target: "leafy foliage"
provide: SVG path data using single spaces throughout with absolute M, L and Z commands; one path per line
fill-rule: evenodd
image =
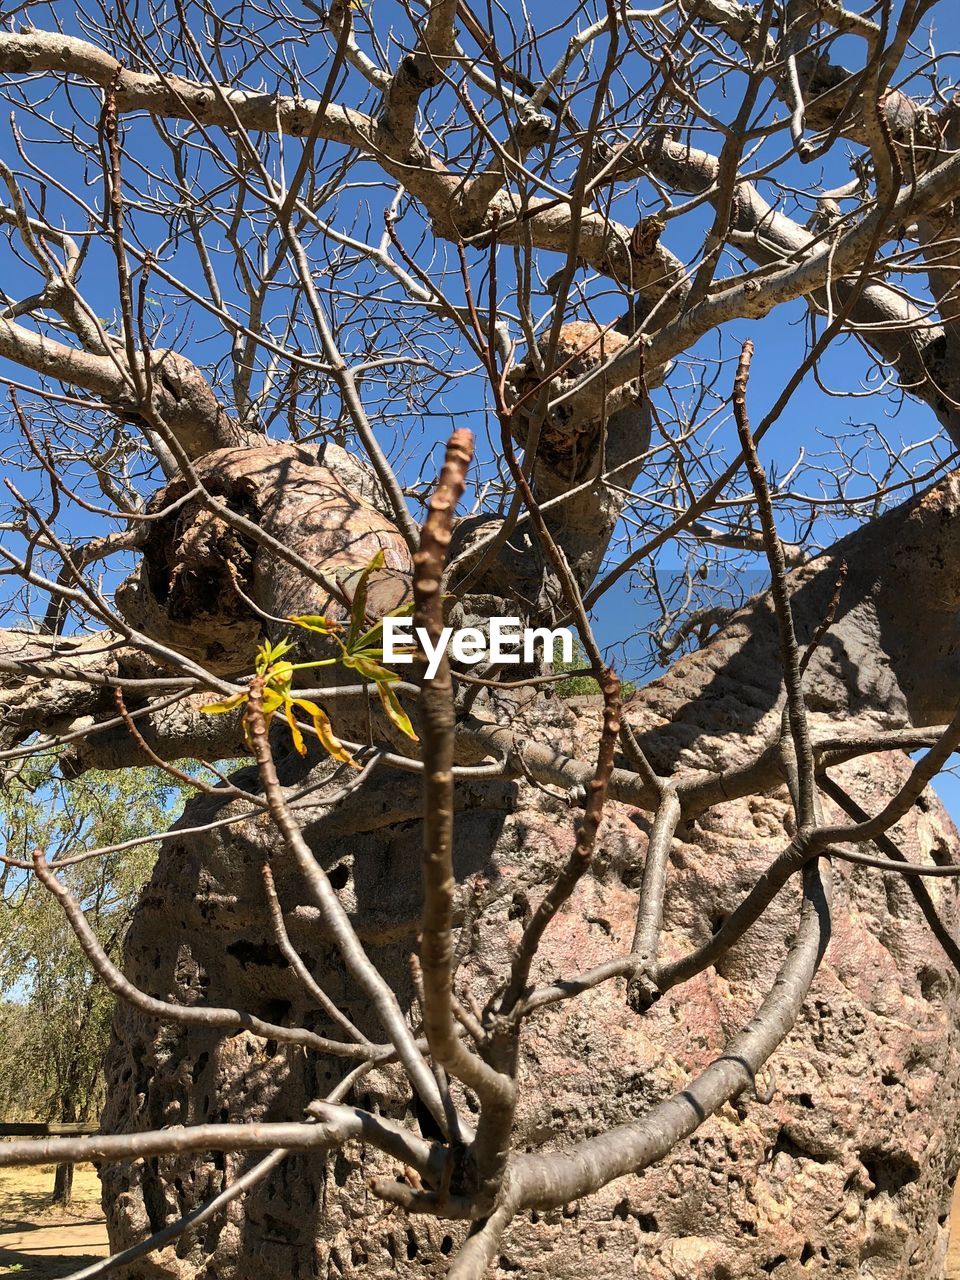
M 342 624 L 324 615 L 294 615 L 289 620 L 302 629 L 333 638 L 341 650 L 340 657 L 291 664 L 285 657 L 295 646 L 288 638 L 275 643 L 264 641 L 258 649 L 255 661 L 255 674 L 264 680 L 263 708 L 268 725 L 277 711 L 282 711 L 289 727 L 295 749 L 303 756 L 308 750 L 296 714 L 297 709 L 307 712 L 321 746 L 334 759 L 359 768 L 349 751 L 334 733 L 327 713 L 317 703 L 294 693 L 293 686 L 295 673 L 339 663 L 358 674 L 366 682 L 375 684 L 385 712 L 393 724 L 408 737 L 417 742 L 417 735 L 392 686 L 400 681 L 399 675 L 383 666 L 383 620 L 367 628 L 366 607 L 369 577 L 372 572 L 384 567 L 384 555 L 380 550 L 359 573 L 353 591 L 350 622 L 345 641 L 341 638 Z M 214 714 L 224 713 L 248 702 L 249 694 L 245 691 L 204 706 L 201 710 Z M 244 718 L 244 732 L 249 742 L 249 726 Z M 408 605 L 393 616 L 400 616 L 410 610 Z
M 28 872 L 6 867 L 0 879 L 0 1116 L 79 1121 L 97 1115 L 101 1090 L 100 1063 L 106 1046 L 114 998 L 94 976 L 58 904 Z M 188 790 L 157 769 L 137 769 L 114 773 L 91 771 L 69 782 L 54 774 L 54 758 L 47 754 L 28 761 L 0 798 L 4 852 L 27 861 L 34 848 L 41 847 L 51 862 L 87 847 L 119 844 L 169 827 L 171 812 Z M 118 959 L 139 890 L 151 871 L 157 846 L 144 845 L 66 867 L 59 874 L 86 911 L 87 918 L 109 956 Z
M 555 691 L 560 698 L 569 699 L 577 697 L 600 696 L 600 687 L 593 675 L 576 675 L 555 684 Z M 575 638 L 572 659 L 568 662 L 559 659 L 552 664 L 555 673 L 566 671 L 579 671 L 589 664 L 581 642 Z M 638 687 L 634 681 L 626 680 L 621 682 L 621 697 L 625 699 L 631 696 Z

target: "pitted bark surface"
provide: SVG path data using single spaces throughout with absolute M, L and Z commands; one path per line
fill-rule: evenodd
M 657 1168 L 618 1181 L 577 1207 L 518 1218 L 504 1242 L 497 1274 L 578 1280 L 600 1274 L 670 1280 L 871 1276 L 875 1280 L 936 1280 L 944 1257 L 949 1187 L 956 1173 L 960 1041 L 956 1032 L 957 982 L 901 880 L 840 865 L 832 946 L 803 1013 L 757 1088 L 770 1102 L 744 1097 L 713 1118 Z M 559 1147 L 642 1114 L 708 1062 L 751 1015 L 795 928 L 799 896 L 794 886 L 718 968 L 667 995 L 643 1017 L 630 1012 L 620 981 L 534 1017 L 524 1041 L 517 1148 Z M 156 995 L 236 1004 L 276 1020 L 294 1019 L 323 1030 L 286 970 L 266 923 L 258 867 L 268 846 L 294 940 L 331 996 L 373 1037 L 378 1031 L 343 973 L 275 840 L 259 818 L 201 840 L 170 838 L 141 904 L 128 946 L 127 972 Z M 366 1190 L 369 1175 L 399 1171 L 376 1153 L 353 1144 L 338 1156 L 293 1156 L 247 1204 L 132 1275 L 234 1280 L 327 1276 L 440 1277 L 462 1227 L 386 1211 Z M 308 1065 L 303 1053 L 249 1038 L 158 1027 L 122 1009 L 109 1065 L 111 1099 L 106 1125 L 137 1128 L 220 1119 L 293 1119 L 340 1076 L 342 1064 Z M 481 1001 L 494 987 L 527 915 L 574 841 L 571 810 L 524 783 L 458 787 L 458 868 L 462 903 L 481 906 L 461 976 Z M 414 779 L 384 779 L 372 794 L 327 817 L 320 808 L 303 815 L 311 843 L 334 878 L 373 956 L 409 1002 L 407 957 L 414 946 L 419 902 L 418 790 Z M 780 793 L 723 805 L 683 831 L 672 852 L 663 954 L 671 958 L 702 942 L 789 838 L 790 818 Z M 536 978 L 568 976 L 630 948 L 648 816 L 614 804 L 603 830 L 594 873 L 548 932 Z M 104 1171 L 113 1245 L 124 1245 L 212 1195 L 224 1184 L 225 1161 L 190 1157 Z M 940 860 L 958 837 L 939 805 L 932 801 L 894 832 L 912 860 Z M 837 774 L 871 812 L 905 775 L 907 760 L 887 757 L 882 765 L 851 762 Z M 553 741 L 590 740 L 599 720 L 593 699 L 570 706 L 552 700 L 535 731 Z M 409 1094 L 389 1068 L 364 1080 L 358 1101 L 416 1123 Z M 945 920 L 954 921 L 958 899 L 950 880 L 929 884 Z M 227 1157 L 226 1168 L 236 1174 L 252 1157 Z M 184 821 L 195 822 L 210 801 L 197 801 Z
M 193 499 L 147 526 L 142 565 L 117 593 L 125 619 L 151 636 L 223 675 L 249 671 L 258 638 L 266 628 L 243 598 L 254 599 L 262 613 L 282 619 L 294 613 L 322 613 L 341 618 L 346 610 L 325 588 L 283 562 L 276 553 L 199 502 Z M 410 563 L 407 546 L 392 524 L 370 504 L 356 485 L 353 469 L 343 476 L 296 447 L 271 442 L 262 446 L 221 450 L 207 455 L 195 468 L 208 492 L 332 578 L 340 571 L 361 569 L 382 549 L 386 564 L 370 584 L 370 609 L 381 614 L 397 606 L 407 594 Z M 154 496 L 148 509 L 156 514 L 188 495 L 191 486 L 179 479 Z
M 960 1162 L 958 981 L 901 878 L 839 863 L 832 942 L 802 1013 L 753 1093 L 727 1106 L 658 1166 L 618 1181 L 575 1207 L 517 1218 L 503 1242 L 496 1274 L 565 1279 L 638 1275 L 650 1280 L 940 1280 L 950 1191 Z M 822 621 L 843 559 L 849 568 L 836 618 L 806 674 L 815 737 L 947 720 L 960 692 L 957 633 L 960 488 L 952 477 L 791 574 L 791 596 L 802 644 Z M 669 992 L 643 1016 L 630 1011 L 620 980 L 534 1016 L 524 1039 L 515 1150 L 559 1148 L 643 1114 L 705 1066 L 752 1016 L 797 928 L 798 888 L 794 883 L 716 968 Z M 126 973 L 152 994 L 245 1008 L 261 1017 L 331 1032 L 284 966 L 269 924 L 259 869 L 270 858 L 293 941 L 323 986 L 371 1038 L 381 1035 L 349 980 L 268 820 L 261 816 L 199 836 L 170 835 L 127 939 Z M 367 1189 L 370 1173 L 402 1173 L 378 1154 L 354 1144 L 337 1155 L 294 1155 L 241 1205 L 129 1275 L 199 1280 L 441 1276 L 464 1227 L 388 1211 Z M 108 1065 L 110 1096 L 104 1124 L 113 1131 L 217 1120 L 296 1119 L 344 1073 L 344 1065 L 249 1037 L 164 1027 L 122 1006 Z M 462 916 L 471 938 L 459 977 L 481 1002 L 498 986 L 524 922 L 574 843 L 574 815 L 566 797 L 527 782 L 459 782 L 454 850 Z M 779 721 L 781 668 L 770 602 L 762 596 L 730 619 L 720 633 L 634 697 L 627 712 L 656 762 L 712 773 L 753 759 Z M 329 873 L 372 956 L 407 1006 L 420 903 L 420 796 L 417 778 L 380 771 L 338 808 L 326 809 L 319 789 L 299 813 L 305 836 Z M 784 794 L 776 789 L 717 806 L 682 829 L 672 848 L 662 953 L 672 959 L 705 941 L 789 840 L 792 822 Z M 592 871 L 546 933 L 534 980 L 568 977 L 630 949 L 650 815 L 610 801 Z M 206 1200 L 254 1157 L 188 1157 L 105 1169 L 105 1196 L 114 1246 L 123 1247 Z M 517 731 L 587 761 L 599 728 L 597 702 L 531 697 L 505 718 Z M 930 799 L 890 833 L 913 861 L 957 860 L 958 835 L 939 804 Z M 889 753 L 848 763 L 833 773 L 865 810 L 876 813 L 906 777 L 907 757 Z M 426 1126 L 397 1072 L 389 1067 L 364 1078 L 357 1103 Z M 957 884 L 941 879 L 926 882 L 948 928 L 957 929 Z M 276 575 L 252 579 L 259 600 L 293 601 L 296 589 Z M 215 816 L 210 798 L 189 805 L 182 826 L 200 825 Z M 306 764 L 286 760 L 284 784 L 302 783 Z M 318 499 L 308 483 L 303 514 Z

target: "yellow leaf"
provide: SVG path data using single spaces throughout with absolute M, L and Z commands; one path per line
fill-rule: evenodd
M 265 713 L 270 716 L 284 704 L 285 699 L 282 694 L 267 687 L 263 692 L 262 701 L 262 706 Z
M 390 671 L 372 659 L 369 655 L 361 653 L 344 654 L 342 661 L 345 666 L 356 670 L 368 680 L 378 682 L 395 682 L 401 678 L 395 673 Z
M 352 647 L 355 652 L 371 650 L 379 650 L 382 654 L 383 640 L 383 618 L 374 624 L 374 626 L 358 639 Z M 415 601 L 411 600 L 384 616 L 398 618 L 409 616 L 414 612 Z M 413 652 L 412 647 L 408 652 Z
M 319 740 L 321 744 L 331 757 L 343 763 L 347 763 L 356 768 L 360 767 L 347 749 L 334 734 L 329 718 L 323 710 L 318 705 L 307 699 L 299 698 L 293 701 L 310 715 Z
M 395 692 L 387 683 L 377 681 L 377 688 L 383 707 L 392 723 L 407 736 L 415 741 L 419 741 L 408 715 L 403 709 Z
M 340 623 L 323 615 L 295 615 L 290 617 L 290 621 L 303 628 L 325 635 L 333 634 L 342 628 Z
M 294 715 L 292 702 L 286 701 L 284 705 L 285 716 L 290 728 L 294 746 L 298 753 L 303 756 L 307 754 L 307 747 L 301 730 Z
M 346 645 L 348 651 L 355 648 L 364 626 L 368 585 L 368 580 L 371 573 L 385 567 L 385 555 L 381 548 L 361 571 L 352 599 L 351 622 Z
M 275 644 L 265 640 L 258 649 L 256 658 L 255 667 L 257 674 L 264 675 L 293 648 L 293 644 L 285 638 Z
M 200 711 L 204 713 L 217 714 L 228 712 L 247 700 L 248 694 L 245 692 L 240 692 L 220 701 L 207 704 L 201 707 Z
M 267 692 L 272 689 L 284 694 L 288 693 L 292 683 L 294 667 L 288 662 L 277 662 L 269 671 L 267 682 Z

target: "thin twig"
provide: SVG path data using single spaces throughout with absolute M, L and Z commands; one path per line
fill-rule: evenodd
M 106 987 L 116 996 L 144 1012 L 165 1021 L 189 1025 L 249 1032 L 264 1039 L 301 1045 L 317 1052 L 341 1057 L 366 1058 L 370 1056 L 368 1048 L 333 1041 L 302 1028 L 288 1027 L 264 1021 L 245 1011 L 208 1006 L 184 1005 L 150 996 L 131 983 L 113 964 L 88 924 L 84 912 L 71 893 L 55 876 L 42 852 L 38 849 L 34 853 L 34 869 L 38 879 L 58 901 L 86 956 Z
M 348 970 L 369 998 L 387 1035 L 394 1044 L 412 1085 L 441 1128 L 445 1127 L 445 1113 L 435 1080 L 419 1049 L 391 988 L 369 959 L 326 873 L 317 862 L 284 798 L 271 752 L 263 706 L 264 678 L 256 677 L 251 681 L 247 712 L 251 742 L 271 814 L 287 848 L 304 877 L 325 924 L 336 942 Z
M 653 977 L 657 968 L 660 937 L 663 925 L 663 910 L 670 850 L 681 815 L 681 806 L 674 787 L 664 786 L 649 838 L 639 901 L 638 916 L 632 950 L 636 965 L 636 973 L 628 988 L 628 997 L 632 1006 L 638 1010 L 645 1008 L 660 996 Z
M 778 536 L 766 475 L 759 461 L 746 410 L 746 394 L 754 345 L 748 340 L 743 346 L 734 385 L 733 401 L 734 415 L 747 470 L 754 489 L 771 577 L 771 592 L 778 625 L 787 696 L 787 708 L 791 735 L 796 755 L 798 781 L 797 818 L 800 830 L 809 830 L 815 820 L 816 788 L 815 767 L 802 688 L 801 660 L 787 585 L 788 572 L 782 545 Z

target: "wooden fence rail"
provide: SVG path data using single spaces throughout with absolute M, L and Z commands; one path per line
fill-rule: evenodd
M 53 1123 L 15 1122 L 13 1123 L 0 1123 L 0 1138 L 61 1136 L 98 1133 L 101 1127 L 97 1124 L 73 1122 Z M 61 1164 L 56 1167 L 53 1195 L 53 1203 L 68 1205 L 72 1196 L 73 1164 Z
M 9 1137 L 28 1137 L 61 1136 L 84 1134 L 95 1134 L 99 1132 L 99 1125 L 88 1123 L 49 1123 L 18 1122 L 14 1123 L 0 1123 L 0 1138 Z

